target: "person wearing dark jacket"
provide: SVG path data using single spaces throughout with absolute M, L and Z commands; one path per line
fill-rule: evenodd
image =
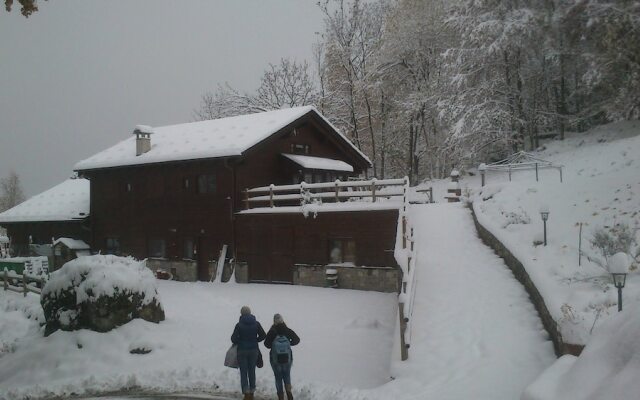
M 300 338 L 292 329 L 288 328 L 280 314 L 274 314 L 274 324 L 267 333 L 264 344 L 270 351 L 269 359 L 274 373 L 276 389 L 279 400 L 284 400 L 284 391 L 286 390 L 287 400 L 293 400 L 290 372 L 293 360 L 293 354 L 290 346 L 295 346 L 300 342 Z M 287 354 L 281 354 L 282 349 L 287 349 Z M 289 342 L 286 344 L 284 337 Z M 279 344 L 280 340 L 285 344 Z
M 252 400 L 256 388 L 255 377 L 255 370 L 259 352 L 258 343 L 265 339 L 265 333 L 260 323 L 258 322 L 248 306 L 241 307 L 241 315 L 238 322 L 235 326 L 231 339 L 232 343 L 237 345 L 238 364 L 241 376 L 241 386 L 244 396 L 244 400 Z

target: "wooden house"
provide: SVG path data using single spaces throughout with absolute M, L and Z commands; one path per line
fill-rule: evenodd
M 72 178 L 44 192 L 32 197 L 20 204 L 0 214 L 0 226 L 4 227 L 11 242 L 11 255 L 16 256 L 29 256 L 34 245 L 51 245 L 53 239 L 64 237 L 88 241 L 90 237 L 89 214 L 89 183 L 86 179 Z
M 275 184 L 291 184 L 303 181 L 316 182 L 346 178 L 364 173 L 370 166 L 370 160 L 311 106 L 161 127 L 137 126 L 132 137 L 75 165 L 74 170 L 90 181 L 91 229 L 90 247 L 95 251 L 149 258 L 148 266 L 165 269 L 179 280 L 208 280 L 219 251 L 225 243 L 230 247 L 229 255 L 236 255 L 235 213 L 243 208 L 243 192 L 246 188 Z

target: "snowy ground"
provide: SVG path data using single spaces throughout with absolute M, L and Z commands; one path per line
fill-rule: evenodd
M 0 291 L 0 398 L 32 398 L 128 389 L 238 393 L 237 372 L 221 365 L 240 306 L 248 304 L 267 328 L 273 313 L 279 311 L 303 339 L 295 351 L 294 379 L 296 399 L 493 399 L 517 399 L 524 388 L 535 380 L 522 398 L 527 400 L 600 399 L 609 387 L 614 399 L 627 399 L 639 390 L 640 323 L 637 302 L 640 296 L 640 277 L 636 269 L 631 271 L 625 290 L 625 312 L 616 314 L 616 299 L 605 270 L 594 261 L 598 254 L 592 247 L 584 249 L 589 258 L 577 267 L 577 222 L 586 222 L 583 242 L 586 247 L 595 226 L 613 226 L 622 219 L 633 227 L 638 220 L 640 184 L 640 123 L 626 123 L 601 128 L 589 134 L 550 144 L 540 156 L 565 165 L 564 181 L 561 185 L 556 172 L 546 171 L 536 183 L 534 173 L 517 173 L 510 184 L 504 176 L 489 176 L 488 184 L 481 192 L 478 176 L 462 178 L 463 193 L 475 200 L 474 206 L 482 223 L 504 242 L 525 265 L 562 329 L 565 339 L 589 343 L 582 357 L 563 357 L 536 380 L 536 376 L 555 361 L 551 345 L 522 287 L 498 258 L 477 239 L 468 209 L 451 204 L 411 206 L 410 216 L 416 229 L 418 282 L 412 321 L 410 359 L 401 363 L 393 349 L 398 302 L 395 295 L 291 286 L 160 282 L 159 290 L 168 319 L 158 325 L 137 320 L 106 334 L 81 331 L 71 333 L 59 332 L 44 339 L 38 321 L 43 319 L 37 297 Z M 549 246 L 533 246 L 540 236 L 539 206 L 544 202 L 550 206 Z M 258 387 L 261 396 L 274 396 L 271 371 L 266 367 L 258 372 Z M 153 348 L 149 355 L 129 355 L 133 347 Z M 446 182 L 436 183 L 435 198 L 441 200 Z
M 399 354 L 392 353 L 397 315 L 397 298 L 392 294 L 279 285 L 254 285 L 160 282 L 159 292 L 168 318 L 158 325 L 137 320 L 106 334 L 87 332 L 58 332 L 44 339 L 36 320 L 40 317 L 36 295 L 23 298 L 16 293 L 0 292 L 0 338 L 5 344 L 4 354 L 0 358 L 0 397 L 18 398 L 91 393 L 133 388 L 159 392 L 192 391 L 238 393 L 237 372 L 223 367 L 222 362 L 239 309 L 245 303 L 251 306 L 260 321 L 268 328 L 273 312 L 282 312 L 288 324 L 300 334 L 303 342 L 295 348 L 294 389 L 297 399 L 423 399 L 427 393 L 439 399 L 514 399 L 554 359 L 552 348 L 524 291 L 501 261 L 476 237 L 468 210 L 457 205 L 421 205 L 412 207 L 412 218 L 419 228 L 416 233 L 419 271 L 409 362 L 397 361 Z M 258 387 L 260 396 L 273 396 L 271 370 L 258 370 Z M 130 355 L 129 349 L 145 346 L 154 350 L 148 355 Z M 24 314 L 35 314 L 35 320 L 26 320 Z
M 356 389 L 376 387 L 388 381 L 397 304 L 395 295 L 389 294 L 280 285 L 185 283 L 160 281 L 159 291 L 166 313 L 166 320 L 158 325 L 136 320 L 108 333 L 101 334 L 87 331 L 57 332 L 44 339 L 37 322 L 25 320 L 20 311 L 6 311 L 12 309 L 37 309 L 38 296 L 31 295 L 24 299 L 17 293 L 0 291 L 0 338 L 8 351 L 0 355 L 0 398 L 17 398 L 119 390 L 128 387 L 139 387 L 156 391 L 174 391 L 195 390 L 239 393 L 238 371 L 223 367 L 224 355 L 230 344 L 230 337 L 242 305 L 248 304 L 267 330 L 271 324 L 273 313 L 279 312 L 303 340 L 294 349 L 294 375 L 298 397 L 304 399 L 307 392 L 312 391 L 317 394 L 330 393 L 343 387 Z M 258 388 L 263 393 L 274 393 L 271 368 L 258 369 Z M 136 347 L 148 347 L 154 350 L 148 355 L 131 355 L 128 350 Z
M 581 357 L 563 356 L 528 388 L 522 398 L 528 400 L 608 399 L 623 400 L 637 398 L 640 389 L 640 317 L 640 275 L 637 261 L 632 265 L 623 294 L 624 311 L 617 313 L 617 291 L 612 286 L 606 258 L 591 244 L 596 228 L 612 229 L 626 223 L 635 235 L 636 243 L 631 246 L 631 252 L 638 252 L 640 231 L 640 121 L 629 121 L 602 126 L 586 133 L 569 135 L 565 141 L 549 141 L 535 156 L 565 165 L 563 183 L 559 182 L 558 171 L 541 171 L 540 181 L 536 183 L 534 171 L 516 172 L 509 183 L 507 174 L 489 174 L 485 189 L 480 189 L 480 177 L 465 175 L 461 181 L 464 195 L 472 200 L 480 222 L 504 243 L 524 265 L 544 298 L 548 308 L 556 320 L 566 341 L 587 345 Z M 534 245 L 534 241 L 541 241 L 543 228 L 539 212 L 542 205 L 548 206 L 551 212 L 548 223 L 548 247 Z M 442 201 L 449 180 L 424 183 L 433 186 L 436 200 Z M 583 223 L 581 266 L 578 264 L 579 222 Z
M 417 229 L 417 291 L 415 297 L 410 356 L 406 363 L 396 364 L 397 380 L 379 389 L 382 394 L 393 388 L 400 389 L 395 397 L 405 399 L 517 399 L 522 391 L 540 372 L 554 361 L 553 347 L 525 291 L 500 258 L 484 245 L 477 236 L 469 210 L 459 204 L 413 205 L 409 216 Z

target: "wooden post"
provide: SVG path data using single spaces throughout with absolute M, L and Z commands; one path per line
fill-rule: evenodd
M 246 210 L 250 209 L 249 196 L 248 188 L 247 187 L 244 191 L 244 200 L 243 200 L 245 204 L 245 210 Z
M 406 361 L 408 358 L 408 348 L 406 344 L 405 338 L 405 334 L 407 325 L 407 322 L 404 315 L 404 303 L 399 303 L 399 312 L 400 334 L 401 358 L 402 361 Z
M 408 256 L 407 271 L 408 272 L 410 272 L 412 257 L 410 256 Z M 412 245 L 413 247 L 413 242 Z
M 5 291 L 8 290 L 8 270 L 5 266 L 4 271 L 4 289 Z
M 562 171 L 562 167 L 559 167 L 560 177 L 560 181 L 562 184 L 563 180 Z
M 536 179 L 537 183 L 539 181 L 538 172 L 538 164 L 536 161 L 535 165 Z
M 273 184 L 271 184 L 269 188 L 270 203 L 270 207 L 272 208 L 274 207 L 273 192 Z
M 372 181 L 371 189 L 372 195 L 372 201 L 375 202 L 376 202 L 376 188 L 375 181 L 376 183 L 375 177 Z
M 511 165 L 508 166 L 508 171 L 509 181 L 513 180 L 511 178 Z
M 402 243 L 403 249 L 406 249 L 406 234 L 407 226 L 406 217 L 404 214 L 402 217 Z
M 22 276 L 23 296 L 26 297 L 27 295 L 28 290 L 27 287 L 27 280 L 26 275 L 24 270 Z
M 337 204 L 339 201 L 339 180 L 338 178 L 335 182 L 335 200 Z
M 411 250 L 413 253 L 414 249 L 414 228 L 412 227 L 410 231 L 411 231 Z
M 485 175 L 486 171 L 485 170 L 481 170 L 480 172 L 481 178 L 481 186 L 484 187 L 485 185 Z

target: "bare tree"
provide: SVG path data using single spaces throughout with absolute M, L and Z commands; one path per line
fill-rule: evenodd
M 263 74 L 260 85 L 255 94 L 243 93 L 234 88 L 228 83 L 224 85 L 219 85 L 216 91 L 206 93 L 202 96 L 199 108 L 194 111 L 194 117 L 198 120 L 206 120 L 292 107 L 309 105 L 313 104 L 315 97 L 315 87 L 308 71 L 308 62 L 299 63 L 288 59 L 282 59 L 278 65 L 270 64 Z
M 7 177 L 0 179 L 0 212 L 11 208 L 19 204 L 25 200 L 25 198 L 19 177 L 15 171 L 11 171 Z
M 23 16 L 28 17 L 34 12 L 38 11 L 37 3 L 36 0 L 18 0 L 21 6 L 21 12 Z M 5 0 L 5 8 L 7 12 L 11 11 L 13 4 L 14 0 Z

